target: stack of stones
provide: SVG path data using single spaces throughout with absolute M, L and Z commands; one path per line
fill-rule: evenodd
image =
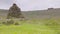
M 21 13 L 21 10 L 14 2 L 13 6 L 10 7 L 7 18 L 13 18 L 11 17 L 16 18 L 24 18 Z

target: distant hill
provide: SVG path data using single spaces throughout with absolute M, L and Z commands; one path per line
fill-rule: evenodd
M 48 18 L 48 19 L 52 18 L 56 18 L 57 19 L 58 18 L 59 20 L 60 16 L 60 8 L 56 8 L 58 9 L 51 9 L 45 10 L 41 10 L 29 11 L 24 12 L 26 11 L 22 11 L 23 15 L 27 18 L 34 19 L 43 19 Z M 6 16 L 8 12 L 8 10 L 6 10 L 0 9 L 0 16 Z
M 8 11 L 9 10 L 0 9 L 0 17 L 5 17 L 7 15 Z

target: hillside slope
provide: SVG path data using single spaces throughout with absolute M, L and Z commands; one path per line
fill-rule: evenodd
M 39 19 L 43 19 L 48 18 L 48 19 L 52 18 L 59 19 L 60 17 L 60 9 L 52 9 L 50 10 L 39 10 L 26 12 L 23 12 L 23 14 L 30 18 L 34 18 L 35 20 L 35 18 Z
M 60 9 L 59 8 L 57 9 L 45 10 L 41 10 L 29 11 L 24 12 L 26 11 L 22 11 L 23 15 L 27 18 L 33 19 L 37 18 L 35 19 L 41 19 L 50 18 L 48 19 L 53 18 L 58 18 L 59 20 L 60 16 Z M 8 10 L 0 10 L 0 16 L 6 16 L 8 12 Z

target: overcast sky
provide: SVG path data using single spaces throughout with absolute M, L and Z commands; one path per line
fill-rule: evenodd
M 34 10 L 38 10 L 50 8 L 51 7 L 56 8 L 60 8 L 60 0 L 16 0 L 15 3 L 20 7 L 22 11 Z M 0 9 L 9 9 L 11 7 L 9 6 L 13 6 L 12 5 L 14 1 L 15 0 L 0 0 Z

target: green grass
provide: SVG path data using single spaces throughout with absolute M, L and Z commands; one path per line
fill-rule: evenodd
M 37 25 L 33 24 L 35 25 L 31 24 L 23 24 L 25 25 L 17 26 L 1 26 L 0 29 L 0 34 L 56 34 L 55 30 L 53 30 L 48 27 L 44 25 Z
M 49 25 L 48 22 L 51 23 L 55 23 L 57 21 L 53 20 L 47 20 L 49 21 L 45 20 L 30 20 L 26 21 L 16 21 L 20 23 L 20 25 L 15 26 L 17 25 L 7 25 L 9 26 L 5 25 L 0 26 L 0 34 L 60 34 L 60 25 L 55 24 Z M 47 25 L 46 26 L 46 24 L 47 24 Z

